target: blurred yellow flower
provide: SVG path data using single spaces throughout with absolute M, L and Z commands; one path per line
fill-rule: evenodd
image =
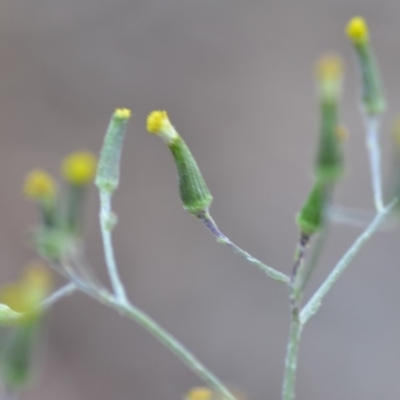
M 29 265 L 25 270 L 20 280 L 9 284 L 0 289 L 0 302 L 6 305 L 16 312 L 26 314 L 30 317 L 40 314 L 38 307 L 50 291 L 52 284 L 52 278 L 48 269 L 40 263 L 36 262 Z
M 97 162 L 96 158 L 93 153 L 84 151 L 80 151 L 69 154 L 63 161 L 61 168 L 64 177 L 66 181 L 72 184 L 77 185 L 85 185 L 90 183 L 93 179 L 95 175 L 96 171 Z
M 37 200 L 41 200 L 50 198 L 55 196 L 56 190 L 56 185 L 53 179 L 49 174 L 42 170 L 37 169 L 31 171 L 27 176 L 25 180 L 23 188 L 23 192 L 25 196 L 31 199 Z
M 359 16 L 354 16 L 348 23 L 346 27 L 346 34 L 353 43 L 358 44 L 367 42 L 369 38 L 369 31 L 368 26 L 366 21 L 363 17 Z
M 185 398 L 185 400 L 213 400 L 213 393 L 209 388 L 205 387 L 195 387 L 190 390 L 187 394 Z

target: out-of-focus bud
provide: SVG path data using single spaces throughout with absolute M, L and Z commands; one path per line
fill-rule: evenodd
M 24 182 L 23 191 L 26 197 L 35 201 L 39 208 L 44 226 L 48 228 L 53 227 L 56 221 L 56 185 L 52 177 L 43 170 L 36 169 L 31 171 L 26 177 Z
M 95 182 L 99 189 L 112 193 L 116 190 L 119 184 L 120 164 L 123 143 L 127 128 L 128 122 L 131 116 L 131 110 L 124 108 L 116 109 L 110 121 L 101 151 L 97 171 Z
M 65 203 L 66 207 L 64 221 L 65 228 L 72 233 L 79 233 L 81 229 L 83 220 L 83 210 L 85 190 L 88 185 L 93 181 L 95 175 L 97 162 L 94 154 L 84 151 L 79 151 L 70 154 L 62 161 L 61 170 L 63 176 L 68 185 Z
M 341 59 L 337 56 L 330 54 L 323 57 L 318 61 L 316 70 L 317 84 L 320 102 L 320 134 L 316 165 L 316 176 L 318 180 L 329 183 L 335 182 L 342 176 L 343 172 L 342 147 L 337 134 L 338 124 L 338 104 L 342 85 L 343 71 Z
M 73 185 L 83 186 L 88 184 L 92 182 L 95 175 L 96 167 L 96 158 L 93 153 L 85 151 L 78 151 L 70 154 L 63 160 L 61 168 L 64 179 L 68 182 Z
M 212 390 L 207 387 L 198 386 L 200 387 L 195 387 L 190 390 L 183 398 L 183 400 L 227 400 L 227 397 L 216 393 Z M 238 392 L 237 390 L 233 390 L 232 393 L 235 397 L 236 400 L 246 400 L 243 394 Z
M 329 201 L 330 191 L 326 184 L 320 181 L 316 181 L 308 197 L 297 216 L 296 220 L 302 236 L 308 239 L 314 234 L 320 231 L 324 225 L 326 209 Z
M 49 270 L 40 263 L 33 263 L 27 267 L 19 281 L 7 285 L 0 289 L 0 302 L 8 306 L 14 311 L 24 315 L 16 322 L 23 323 L 32 319 L 36 319 L 40 316 L 41 312 L 39 305 L 51 290 L 52 280 Z
M 385 111 L 386 107 L 386 104 L 382 89 L 378 68 L 371 48 L 369 37 L 369 31 L 367 23 L 363 17 L 355 16 L 348 23 L 345 32 L 355 48 L 359 64 L 362 77 L 362 99 L 365 112 L 369 115 L 378 115 Z
M 343 77 L 343 64 L 342 60 L 338 55 L 331 53 L 323 56 L 317 61 L 316 68 L 317 87 L 321 101 L 327 101 L 338 102 L 339 98 L 341 94 Z
M 207 187 L 197 164 L 188 147 L 181 137 L 172 125 L 167 115 L 166 111 L 154 111 L 148 115 L 147 124 L 147 131 L 161 137 L 170 149 L 172 153 L 178 172 L 179 180 L 180 195 L 184 209 L 195 216 L 198 216 L 207 211 L 212 202 L 213 198 Z
M 14 311 L 20 313 L 20 317 L 14 321 L 12 330 L 9 333 L 8 340 L 1 356 L 1 372 L 2 380 L 7 390 L 13 391 L 22 387 L 28 383 L 31 376 L 32 368 L 32 354 L 38 331 L 40 324 L 42 313 L 40 309 L 40 304 L 50 291 L 51 283 L 51 277 L 47 269 L 39 264 L 32 264 L 25 271 L 20 281 L 2 288 L 0 292 L 0 300 Z

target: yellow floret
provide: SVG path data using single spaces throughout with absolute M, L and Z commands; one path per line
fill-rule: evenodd
M 126 120 L 130 118 L 131 116 L 131 110 L 130 110 L 126 108 L 118 108 L 120 109 L 116 109 L 114 113 L 114 117 L 119 119 Z
M 61 170 L 62 168 L 62 173 L 66 181 L 72 184 L 77 185 L 85 185 L 91 182 L 95 176 L 97 163 L 96 158 L 93 153 L 82 151 L 72 153 L 65 158 L 62 163 Z
M 198 387 L 191 389 L 187 394 L 185 400 L 212 400 L 213 398 L 213 393 L 209 388 L 205 387 Z
M 54 196 L 56 191 L 56 186 L 54 181 L 52 177 L 43 170 L 32 170 L 27 176 L 23 187 L 23 191 L 26 197 L 37 200 L 49 198 Z
M 35 262 L 29 265 L 24 272 L 23 275 L 19 281 L 6 285 L 0 291 L 0 301 L 10 307 L 14 311 L 21 313 L 29 313 L 38 311 L 37 308 L 41 302 L 45 299 L 51 288 L 52 284 L 52 278 L 48 269 L 40 263 Z
M 342 78 L 343 74 L 343 64 L 342 60 L 338 55 L 334 54 L 326 54 L 320 58 L 317 62 L 316 69 L 317 76 L 319 80 L 324 81 L 338 81 Z
M 350 40 L 357 44 L 364 43 L 368 41 L 369 35 L 369 31 L 368 26 L 366 21 L 363 17 L 359 16 L 354 16 L 348 23 L 345 31 Z
M 158 133 L 162 131 L 165 126 L 165 124 L 169 122 L 169 120 L 168 115 L 166 111 L 153 111 L 148 115 L 147 122 L 147 128 L 148 132 L 153 133 Z
M 172 125 L 169 119 L 167 112 L 165 111 L 156 110 L 152 112 L 148 115 L 147 122 L 147 132 L 155 134 L 159 136 L 168 144 L 169 144 L 175 139 L 179 136 L 175 129 Z

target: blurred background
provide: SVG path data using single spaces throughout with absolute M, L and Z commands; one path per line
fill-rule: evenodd
M 399 1 L 345 0 L 264 1 L 101 0 L 5 0 L 0 4 L 0 183 L 0 220 L 1 284 L 15 279 L 35 254 L 26 244 L 23 236 L 36 219 L 35 208 L 21 196 L 21 184 L 27 171 L 39 166 L 57 174 L 61 157 L 78 148 L 99 151 L 111 113 L 118 106 L 134 110 L 122 162 L 122 185 L 115 197 L 114 207 L 121 220 L 115 231 L 115 248 L 122 275 L 131 299 L 174 334 L 223 380 L 246 392 L 250 400 L 279 400 L 289 317 L 287 294 L 284 286 L 266 278 L 255 268 L 217 244 L 200 223 L 183 211 L 178 196 L 175 167 L 162 141 L 145 133 L 145 118 L 152 109 L 166 109 L 195 156 L 215 198 L 211 212 L 225 234 L 263 261 L 289 273 L 298 232 L 293 220 L 310 187 L 318 123 L 313 76 L 314 60 L 329 50 L 343 55 L 347 70 L 341 117 L 350 130 L 346 154 L 348 172 L 335 197 L 339 204 L 373 211 L 363 128 L 358 105 L 358 84 L 351 49 L 342 31 L 348 19 L 357 13 L 366 16 L 371 26 L 373 42 L 385 81 L 389 110 L 383 126 L 384 171 L 390 170 L 390 124 L 400 108 L 400 48 L 398 42 Z M 397 284 L 400 278 L 397 232 L 382 232 L 363 250 L 324 302 L 321 312 L 306 326 L 301 347 L 298 380 L 298 399 L 395 399 L 400 391 L 398 372 L 400 325 Z M 177 400 L 192 386 L 202 382 L 137 325 L 78 293 L 53 307 L 37 364 L 37 382 L 22 399 L 93 400 Z M 325 254 L 309 290 L 316 288 L 361 230 L 343 225 L 333 228 Z M 93 188 L 87 207 L 87 256 L 100 277 L 106 281 L 97 217 L 97 194 Z

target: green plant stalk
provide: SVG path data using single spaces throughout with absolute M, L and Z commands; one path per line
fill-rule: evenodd
M 339 261 L 328 276 L 301 311 L 300 316 L 300 322 L 304 324 L 317 312 L 321 305 L 323 299 L 330 290 L 334 284 L 345 270 L 353 259 L 356 256 L 363 246 L 380 227 L 384 223 L 386 219 L 395 208 L 399 202 L 399 198 L 395 198 L 380 212 L 376 216 L 366 229 L 356 240 Z
M 72 294 L 73 293 L 77 290 L 77 286 L 74 282 L 70 282 L 61 287 L 49 296 L 40 304 L 40 308 L 44 310 L 45 310 L 49 308 L 55 303 L 61 299 Z
M 374 200 L 376 210 L 379 212 L 383 210 L 384 206 L 382 189 L 381 166 L 381 162 L 379 140 L 379 126 L 380 124 L 379 117 L 375 115 L 369 116 L 368 114 L 365 118 L 366 132 L 366 146 L 368 151 L 370 166 L 371 174 L 371 178 Z
M 122 314 L 131 319 L 140 325 L 176 356 L 191 370 L 217 393 L 223 396 L 224 400 L 236 400 L 236 398 L 222 382 L 210 371 L 184 346 L 175 338 L 142 310 L 128 302 L 121 302 L 113 298 L 108 296 L 103 293 L 100 300 L 109 307 L 113 308 Z
M 328 228 L 326 226 L 319 234 L 313 247 L 313 251 L 309 260 L 304 266 L 304 270 L 301 275 L 301 279 L 299 279 L 298 284 L 294 288 L 294 295 L 296 299 L 300 300 L 315 268 L 317 264 L 322 251 L 324 247 L 326 241 Z
M 105 259 L 108 272 L 114 292 L 118 299 L 125 301 L 127 301 L 126 291 L 120 278 L 115 258 L 112 240 L 111 232 L 115 223 L 115 216 L 113 216 L 111 209 L 111 199 L 112 195 L 107 191 L 99 189 L 100 201 L 100 223 Z
M 297 309 L 293 309 L 291 315 L 290 331 L 289 336 L 285 361 L 285 365 L 284 378 L 282 390 L 282 400 L 294 400 L 295 396 L 295 387 L 299 346 L 301 334 L 303 326 L 300 321 L 298 311 Z
M 184 346 L 171 334 L 142 310 L 132 304 L 126 299 L 119 299 L 116 295 L 110 294 L 107 290 L 86 285 L 80 281 L 75 281 L 74 277 L 69 275 L 76 289 L 84 293 L 88 296 L 113 309 L 137 323 L 154 337 L 167 348 L 191 370 L 201 379 L 215 391 L 223 396 L 227 400 L 237 400 L 225 385 L 209 370 Z
M 224 244 L 228 247 L 234 252 L 242 257 L 247 261 L 255 265 L 262 271 L 268 275 L 271 278 L 277 281 L 282 282 L 289 285 L 291 279 L 287 275 L 268 266 L 245 251 L 243 250 L 229 239 L 229 238 L 220 231 L 217 225 L 209 213 L 206 212 L 199 215 L 199 217 L 207 228 L 213 235 L 216 238 L 217 242 Z

